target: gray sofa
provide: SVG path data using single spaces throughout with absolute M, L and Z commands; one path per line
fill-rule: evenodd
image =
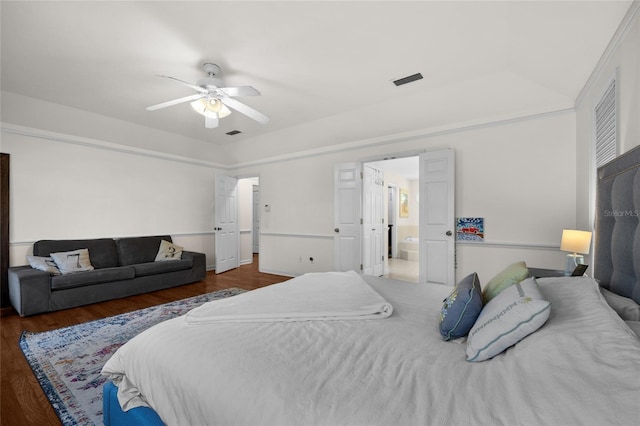
M 180 260 L 162 261 L 154 261 L 162 239 L 171 242 L 171 236 L 152 236 L 115 239 L 108 238 L 81 240 L 42 240 L 35 243 L 33 249 L 34 256 L 48 257 L 51 253 L 71 251 L 85 248 L 89 250 L 89 257 L 94 270 L 61 275 L 54 275 L 26 266 L 10 267 L 8 273 L 10 301 L 20 315 L 24 316 L 64 309 L 168 288 L 203 280 L 206 275 L 206 259 L 203 253 L 183 251 Z

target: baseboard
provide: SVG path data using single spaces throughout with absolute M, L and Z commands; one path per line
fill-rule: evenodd
M 295 277 L 299 275 L 292 274 L 289 272 L 287 272 L 276 270 L 259 268 L 259 272 L 269 274 L 282 276 L 291 277 L 291 278 Z

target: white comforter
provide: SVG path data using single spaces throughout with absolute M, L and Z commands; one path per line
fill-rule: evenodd
M 187 313 L 185 317 L 186 322 L 193 325 L 219 323 L 270 322 L 324 320 L 384 319 L 392 315 L 393 307 L 367 284 L 360 275 L 353 271 L 344 272 L 310 273 L 278 284 L 265 287 L 233 297 L 209 302 Z
M 605 304 L 595 282 L 587 278 L 539 279 L 542 292 L 552 303 L 551 317 L 542 328 L 493 360 L 477 363 L 465 362 L 465 344 L 442 341 L 437 328 L 439 309 L 451 288 L 367 278 L 373 288 L 395 308 L 392 316 L 384 320 L 241 323 L 189 325 L 183 317 L 170 320 L 140 334 L 118 350 L 102 370 L 118 384 L 120 402 L 126 409 L 148 402 L 168 425 L 562 425 L 635 425 L 640 418 L 640 342 L 622 320 Z

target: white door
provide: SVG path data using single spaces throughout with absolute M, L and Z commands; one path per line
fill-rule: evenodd
M 452 286 L 455 285 L 455 212 L 454 208 L 455 196 L 455 164 L 454 151 L 450 149 L 440 151 L 428 152 L 420 155 L 420 169 L 419 173 L 420 185 L 420 263 L 419 267 L 420 283 L 438 283 Z
M 238 207 L 237 190 L 238 180 L 232 177 L 221 175 L 217 175 L 215 182 L 215 255 L 216 259 L 215 266 L 215 270 L 216 274 L 223 272 L 239 267 L 239 248 Z
M 361 186 L 361 163 L 345 163 L 336 165 L 334 169 L 334 268 L 337 271 L 361 271 Z
M 384 258 L 384 232 L 386 228 L 384 221 L 384 173 L 380 170 L 366 164 L 363 167 L 362 210 L 362 227 L 363 249 L 362 254 L 363 274 L 369 275 L 380 276 L 383 274 Z

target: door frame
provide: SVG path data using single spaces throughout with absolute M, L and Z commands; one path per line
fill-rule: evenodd
M 420 157 L 420 155 L 425 153 L 443 151 L 447 149 L 452 150 L 455 159 L 455 151 L 451 148 L 445 148 L 445 149 L 409 151 L 394 154 L 390 154 L 362 159 L 351 162 L 346 162 L 336 163 L 335 167 L 341 164 L 359 164 L 361 170 L 365 163 L 382 161 L 408 157 Z M 455 285 L 455 231 L 454 233 L 453 248 L 454 252 L 453 269 L 453 279 L 448 284 L 452 286 Z M 339 259 L 338 247 L 334 243 L 334 267 L 339 264 L 338 257 Z M 419 268 L 419 283 L 421 283 L 424 276 L 424 266 L 420 261 Z M 422 181 L 419 178 L 419 188 L 420 198 L 423 199 L 422 193 L 424 190 Z M 362 244 L 358 244 L 360 263 L 362 263 L 363 252 L 362 251 Z M 453 199 L 455 204 L 455 196 L 456 192 L 455 187 L 455 168 L 454 171 Z M 455 226 L 455 205 L 454 203 L 452 219 Z M 359 201 L 361 204 L 362 196 L 362 185 L 360 186 Z M 425 212 L 421 207 L 420 212 L 420 218 L 422 223 L 422 216 Z M 334 205 L 334 222 L 336 213 L 338 207 Z M 360 241 L 362 241 L 362 228 L 360 228 Z M 336 199 L 335 192 L 335 185 L 334 188 L 334 200 Z
M 239 181 L 245 179 L 258 178 L 258 194 L 261 204 L 262 202 L 262 178 L 260 173 L 244 173 L 237 175 L 233 176 Z M 261 224 L 260 231 L 258 234 L 259 245 L 258 246 L 258 271 L 260 264 L 260 256 L 263 249 L 260 243 L 262 228 L 262 221 L 263 217 L 262 214 L 264 210 L 261 208 L 262 204 L 258 206 L 257 212 Z M 251 232 L 252 248 L 251 250 L 253 254 L 257 254 L 253 252 L 253 240 L 255 236 L 253 234 L 255 231 L 253 227 L 253 219 L 252 221 Z M 240 231 L 238 234 L 238 249 L 239 253 L 241 252 L 240 239 Z M 238 211 L 238 215 L 240 215 L 241 211 L 239 207 Z
M 397 229 L 398 231 L 397 223 L 395 220 L 395 213 L 397 212 L 398 198 L 398 193 L 399 187 L 396 185 L 387 183 L 385 185 L 391 197 L 388 197 L 389 206 L 387 210 L 389 211 L 393 210 L 394 216 L 394 223 L 391 223 L 391 219 L 388 213 L 387 225 L 391 230 L 391 258 L 398 258 L 398 252 Z

